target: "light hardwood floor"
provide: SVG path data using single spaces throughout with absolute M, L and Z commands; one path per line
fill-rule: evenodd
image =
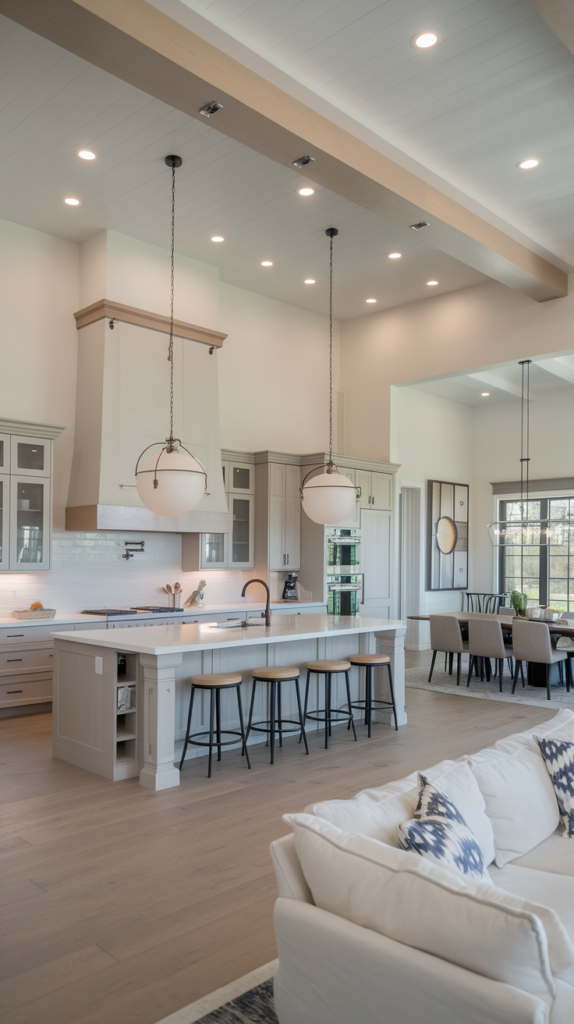
M 407 693 L 408 725 L 396 733 L 385 725 L 376 726 L 371 742 L 360 725 L 356 744 L 345 729 L 336 730 L 329 751 L 324 751 L 319 735 L 311 735 L 309 758 L 293 738 L 287 740 L 272 769 L 264 746 L 254 749 L 250 773 L 236 751 L 226 752 L 208 781 L 203 758 L 184 770 L 180 788 L 153 795 L 132 780 L 115 784 L 51 757 L 51 718 L 50 714 L 0 721 L 1 820 L 0 833 L 0 902 L 3 922 L 0 963 L 0 1014 L 3 1024 L 150 1024 L 277 956 L 271 919 L 276 887 L 267 848 L 270 840 L 288 831 L 280 816 L 318 799 L 350 796 L 365 786 L 380 784 L 448 757 L 474 751 L 503 736 L 546 720 L 555 711 L 410 689 Z M 424 663 L 426 653 L 409 657 L 411 664 Z

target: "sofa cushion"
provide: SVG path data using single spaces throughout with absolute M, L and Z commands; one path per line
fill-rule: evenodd
M 413 819 L 399 825 L 398 836 L 399 846 L 424 857 L 447 868 L 452 868 L 469 877 L 489 880 L 481 848 L 455 803 L 423 775 L 419 774 L 419 798 Z
M 574 743 L 560 734 L 555 734 L 550 737 L 535 736 L 545 764 L 552 782 L 562 820 L 565 827 L 564 838 L 574 838 Z
M 495 886 L 519 898 L 542 905 L 555 913 L 568 937 L 571 952 L 569 957 L 564 961 L 552 954 L 558 952 L 558 947 L 554 940 L 553 925 L 546 918 L 543 921 L 549 942 L 550 960 L 553 972 L 572 984 L 574 983 L 574 909 L 574 877 L 567 877 L 549 872 L 544 872 L 511 864 L 507 864 L 504 868 L 500 869 L 493 865 L 489 871 L 490 877 Z
M 510 753 L 490 748 L 470 757 L 468 761 L 485 801 L 487 814 L 492 824 L 496 854 L 495 863 L 500 867 L 531 850 L 554 832 L 559 822 L 559 812 L 551 781 L 539 750 L 525 745 Z
M 541 871 L 545 871 L 560 875 L 574 876 L 574 844 L 565 842 L 562 837 L 562 826 L 560 829 L 522 857 L 516 859 L 511 862 L 513 865 L 531 868 Z
M 414 773 L 406 778 L 379 788 L 364 790 L 351 800 L 331 800 L 311 805 L 308 811 L 347 831 L 375 838 L 391 846 L 398 846 L 398 829 L 401 824 L 413 817 L 418 798 L 418 774 Z M 457 806 L 480 845 L 487 865 L 493 861 L 495 855 L 493 830 L 485 809 L 485 802 L 474 776 L 467 763 L 446 760 L 424 771 L 424 775 L 441 789 Z
M 284 820 L 293 826 L 298 857 L 316 905 L 348 920 L 485 976 L 531 993 L 550 1003 L 555 991 L 549 958 L 548 938 L 540 917 L 530 903 L 503 892 L 486 882 L 468 880 L 458 873 L 446 870 L 426 860 L 367 837 L 349 834 L 312 814 L 285 815 Z M 571 961 L 569 944 L 558 919 L 547 908 L 540 908 L 540 915 L 552 915 L 553 960 L 563 965 Z

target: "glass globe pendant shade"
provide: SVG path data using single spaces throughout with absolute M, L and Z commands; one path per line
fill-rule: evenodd
M 136 477 L 138 494 L 144 505 L 154 513 L 161 516 L 174 517 L 184 515 L 196 507 L 205 493 L 207 477 L 204 467 L 186 449 L 179 447 L 169 450 L 169 446 L 159 453 L 159 459 L 157 452 L 136 468 Z
M 352 518 L 354 514 L 357 495 L 357 489 L 349 479 L 338 472 L 335 467 L 331 470 L 327 466 L 324 471 L 306 482 L 302 489 L 302 507 L 307 516 L 314 522 L 324 525 L 333 525 Z

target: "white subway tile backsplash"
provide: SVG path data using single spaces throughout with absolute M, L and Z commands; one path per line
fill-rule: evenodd
M 75 612 L 88 608 L 125 606 L 168 603 L 168 595 L 161 591 L 166 583 L 180 582 L 183 588 L 182 603 L 196 587 L 199 579 L 206 579 L 205 598 L 207 604 L 239 600 L 244 582 L 252 576 L 252 571 L 210 571 L 185 573 L 181 569 L 181 534 L 55 532 L 53 536 L 53 570 L 47 573 L 0 574 L 0 612 L 25 607 L 37 599 L 46 607 L 56 608 L 60 612 Z M 127 561 L 121 557 L 125 552 L 125 541 L 144 541 L 144 551 L 136 553 Z M 254 593 L 249 599 L 258 600 L 258 595 Z

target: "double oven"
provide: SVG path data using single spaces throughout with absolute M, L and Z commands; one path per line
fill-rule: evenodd
M 326 572 L 328 615 L 354 616 L 359 614 L 363 588 L 363 576 L 360 570 L 361 533 L 360 529 L 351 528 L 347 529 L 328 527 L 326 531 Z

